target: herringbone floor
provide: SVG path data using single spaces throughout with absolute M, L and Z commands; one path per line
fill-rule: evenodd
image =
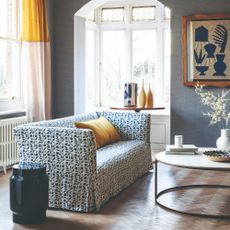
M 56 210 L 47 210 L 47 221 L 39 225 L 20 225 L 12 223 L 12 215 L 9 206 L 9 189 L 8 183 L 11 172 L 6 175 L 0 174 L 0 230 L 26 230 L 24 229 L 38 230 L 42 229 L 47 230 L 154 230 L 215 230 L 230 230 L 230 219 L 204 218 L 175 213 L 164 209 L 155 204 L 154 195 L 154 171 L 152 171 L 138 180 L 138 181 L 105 204 L 100 213 L 79 213 Z M 224 189 L 193 189 L 191 190 L 182 190 L 178 192 L 170 194 L 161 198 L 162 202 L 175 208 L 198 212 L 208 212 L 212 214 L 230 214 L 230 190 Z M 230 172 L 221 172 L 201 171 L 185 169 L 178 169 L 167 166 L 159 165 L 159 189 L 179 184 L 205 183 L 230 184 Z

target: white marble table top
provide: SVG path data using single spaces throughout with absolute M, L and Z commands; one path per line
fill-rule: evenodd
M 230 170 L 230 162 L 214 162 L 207 159 L 205 155 L 202 154 L 203 151 L 211 150 L 212 149 L 203 148 L 199 148 L 198 154 L 192 155 L 182 155 L 176 154 L 172 155 L 168 154 L 165 154 L 165 152 L 161 152 L 155 155 L 155 159 L 159 162 L 170 165 L 175 166 L 187 168 L 202 169 L 210 169 L 216 170 L 214 169 L 223 170 Z

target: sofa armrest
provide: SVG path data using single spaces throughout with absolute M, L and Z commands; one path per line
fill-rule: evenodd
M 103 111 L 101 112 L 97 112 L 98 116 L 103 116 L 107 118 L 114 126 L 117 129 L 123 140 L 141 140 L 150 143 L 150 114 L 145 113 L 127 112 L 117 112 L 107 111 Z
M 74 156 L 77 152 L 77 160 L 81 160 L 78 158 L 80 154 L 87 155 L 94 154 L 90 152 L 95 152 L 95 139 L 94 135 L 92 131 L 88 129 L 82 129 L 63 127 L 46 127 L 38 126 L 20 125 L 15 128 L 14 131 L 15 138 L 19 148 L 20 160 L 22 160 L 25 156 L 28 162 L 30 157 L 36 157 L 35 160 L 46 161 L 45 157 L 49 156 L 62 158 L 64 160 L 69 159 L 70 155 Z
M 60 118 L 48 120 L 41 121 L 35 122 L 33 122 L 26 125 L 31 126 L 35 126 L 52 127 L 56 127 L 73 128 L 75 127 L 74 123 L 77 121 L 85 121 L 93 119 L 97 119 L 98 117 L 96 113 L 82 113 L 84 114 L 80 114 L 72 116 Z
M 47 127 L 37 126 L 19 125 L 14 130 L 15 138 L 19 148 L 19 157 L 20 161 L 29 162 L 40 162 L 45 164 L 47 169 L 47 173 L 49 177 L 49 207 L 62 208 L 77 211 L 92 211 L 93 203 L 92 205 L 93 194 L 96 177 L 96 157 L 95 136 L 91 130 L 73 128 L 57 127 Z M 76 200 L 82 193 L 85 198 L 83 203 L 78 201 L 79 205 L 75 206 Z

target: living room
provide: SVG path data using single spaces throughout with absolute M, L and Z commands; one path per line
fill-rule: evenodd
M 120 91 L 110 91 L 109 84 L 101 85 L 96 81 L 92 84 L 93 79 L 88 77 L 92 75 L 91 68 L 87 68 L 93 55 L 97 57 L 105 53 L 101 51 L 96 55 L 94 50 L 86 50 L 87 42 L 82 31 L 93 29 L 97 31 L 116 31 L 125 30 L 128 34 L 128 27 L 137 31 L 150 29 L 149 24 L 153 24 L 153 30 L 158 27 L 171 30 L 168 37 L 163 41 L 164 32 L 162 32 L 161 46 L 157 42 L 155 47 L 147 39 L 156 36 L 159 41 L 161 35 L 159 31 L 154 35 L 150 34 L 140 35 L 140 40 L 146 37 L 143 43 L 149 44 L 149 50 L 157 47 L 158 51 L 151 56 L 152 60 L 156 61 L 155 66 L 150 66 L 146 76 L 142 75 L 136 81 L 141 88 L 141 79 L 145 77 L 145 89 L 147 90 L 150 81 L 154 97 L 156 107 L 165 107 L 165 110 L 146 111 L 151 114 L 151 146 L 153 155 L 164 150 L 166 144 L 174 144 L 174 136 L 183 134 L 183 143 L 190 144 L 200 147 L 216 147 L 216 141 L 220 135 L 221 129 L 219 125 L 210 125 L 210 118 L 202 114 L 206 107 L 201 103 L 200 98 L 195 91 L 195 87 L 186 86 L 184 75 L 185 65 L 183 61 L 185 50 L 182 41 L 183 30 L 182 17 L 186 16 L 206 14 L 211 15 L 229 13 L 230 6 L 227 0 L 214 1 L 204 0 L 196 0 L 189 2 L 178 0 L 164 1 L 140 1 L 123 1 L 129 10 L 140 7 L 155 7 L 155 17 L 153 21 L 149 13 L 149 21 L 132 23 L 126 27 L 119 22 L 108 21 L 103 23 L 97 17 L 104 8 L 122 9 L 122 1 L 110 1 L 100 0 L 86 1 L 70 0 L 66 1 L 56 0 L 46 0 L 47 19 L 49 31 L 51 70 L 51 81 L 52 99 L 50 105 L 52 109 L 52 119 L 63 118 L 90 111 L 99 111 L 122 105 L 123 89 L 124 83 L 120 84 Z M 0 198 L 1 202 L 0 229 L 6 230 L 11 229 L 185 229 L 189 227 L 193 229 L 228 229 L 230 224 L 229 218 L 223 218 L 213 217 L 209 218 L 183 214 L 165 209 L 155 202 L 155 166 L 153 169 L 103 204 L 99 212 L 79 212 L 50 209 L 46 210 L 46 221 L 40 224 L 28 225 L 13 223 L 9 197 L 9 179 L 13 171 L 8 167 L 6 176 L 2 170 L 0 176 Z M 178 185 L 177 182 L 188 184 L 196 183 L 202 176 L 204 184 L 224 184 L 228 182 L 226 173 L 217 171 L 174 168 L 169 168 L 165 165 L 159 165 L 158 179 L 159 189 L 166 187 Z M 205 213 L 205 210 L 215 210 L 209 215 L 216 214 L 229 215 L 229 209 L 222 203 L 220 210 L 214 200 L 219 201 L 221 196 L 229 197 L 227 190 L 223 189 L 222 193 L 218 193 L 216 189 L 198 191 L 198 194 L 202 194 L 202 199 L 206 194 L 207 208 L 202 204 L 202 200 L 197 201 L 193 196 L 193 191 L 184 191 L 169 195 L 164 201 L 176 209 L 184 208 L 190 211 Z M 1 120 L 17 115 L 25 115 L 25 109 L 20 102 L 15 108 L 6 105 L 6 100 L 0 100 L 0 116 Z M 131 75 L 134 60 L 125 59 L 125 69 L 123 73 L 126 77 L 123 81 L 132 81 Z M 116 50 L 122 43 L 122 36 L 117 33 L 111 41 Z M 217 84 L 206 89 L 217 94 L 222 92 L 222 87 Z M 87 13 L 96 10 L 96 23 L 86 17 Z M 136 47 L 130 35 L 129 47 L 125 46 L 126 51 Z M 95 59 L 97 64 L 93 69 L 98 70 L 103 63 Z M 131 22 L 127 17 L 132 12 L 124 13 L 125 22 Z M 163 23 L 154 21 L 159 17 L 166 17 Z M 165 55 L 163 47 L 171 47 L 170 51 Z M 168 57 L 170 65 L 162 67 Z M 147 75 L 154 72 L 155 76 L 150 80 Z M 28 67 L 28 58 L 24 63 L 24 69 Z M 7 110 L 15 110 L 12 115 L 8 114 Z M 110 99 L 106 99 L 106 93 L 111 93 Z M 112 89 L 116 87 L 116 83 L 112 82 Z M 170 44 L 171 40 L 171 45 L 163 45 L 164 41 Z M 161 12 L 159 12 L 157 6 L 161 6 Z M 228 83 L 221 84 L 227 88 Z M 126 113 L 139 114 L 125 111 Z M 34 104 L 35 109 L 38 104 Z M 123 68 L 122 64 L 119 68 Z

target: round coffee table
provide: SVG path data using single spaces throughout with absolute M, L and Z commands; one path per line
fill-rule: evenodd
M 170 202 L 163 204 L 159 199 L 162 195 L 184 189 L 184 190 L 200 188 L 206 188 L 204 189 L 212 188 L 230 189 L 230 185 L 216 184 L 200 184 L 184 185 L 171 187 L 158 191 L 158 164 L 159 162 L 163 164 L 181 168 L 187 168 L 192 169 L 205 170 L 222 171 L 228 173 L 230 172 L 230 163 L 214 162 L 209 160 L 203 155 L 201 153 L 193 155 L 182 155 L 176 154 L 172 155 L 161 152 L 155 155 L 155 200 L 157 204 L 169 210 L 181 213 L 186 214 L 197 216 L 215 217 L 228 218 L 230 217 L 230 214 L 217 214 L 219 215 L 204 213 L 192 212 L 185 210 L 180 210 L 177 208 L 170 207 Z

